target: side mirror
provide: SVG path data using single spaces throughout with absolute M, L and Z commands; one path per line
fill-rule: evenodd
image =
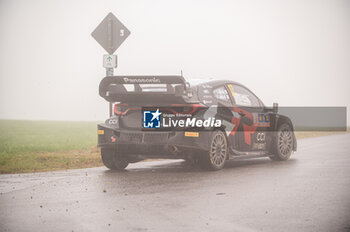
M 273 103 L 273 113 L 275 113 L 275 115 L 278 111 L 278 103 Z
M 185 85 L 176 85 L 175 88 L 175 95 L 178 96 L 183 96 L 185 91 L 184 86 Z

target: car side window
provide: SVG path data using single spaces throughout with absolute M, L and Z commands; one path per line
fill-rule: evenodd
M 224 86 L 220 86 L 220 87 L 213 89 L 213 96 L 218 100 L 222 101 L 226 103 L 231 103 L 230 97 L 225 87 Z
M 252 107 L 260 107 L 261 105 L 259 99 L 251 92 L 247 89 L 241 86 L 237 85 L 234 85 L 229 88 L 234 99 L 236 105 Z

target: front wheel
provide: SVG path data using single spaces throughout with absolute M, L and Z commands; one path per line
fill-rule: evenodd
M 288 160 L 292 154 L 293 148 L 294 143 L 293 132 L 290 125 L 285 123 L 279 126 L 277 131 L 276 133 L 276 137 L 273 150 L 273 155 L 269 157 L 273 160 L 282 161 Z
M 228 153 L 228 149 L 227 140 L 225 134 L 221 131 L 214 131 L 211 137 L 210 144 L 210 148 L 205 155 L 200 156 L 201 160 L 200 160 L 203 167 L 213 170 L 219 170 L 223 168 L 225 164 L 227 157 Z
M 115 149 L 107 148 L 102 148 L 101 151 L 101 155 L 102 161 L 106 167 L 112 170 L 124 170 L 128 165 L 129 164 L 127 160 L 122 157 L 121 155 L 117 154 L 116 150 Z

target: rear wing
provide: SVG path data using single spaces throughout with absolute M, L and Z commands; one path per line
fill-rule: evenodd
M 185 101 L 183 97 L 186 97 L 188 85 L 183 76 L 112 76 L 110 77 L 106 77 L 100 82 L 99 89 L 99 95 L 109 102 L 123 102 L 139 104 L 150 103 L 184 103 Z

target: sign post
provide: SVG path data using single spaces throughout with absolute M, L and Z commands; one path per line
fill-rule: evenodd
M 91 34 L 94 39 L 107 51 L 108 55 L 103 55 L 103 66 L 106 70 L 106 76 L 114 76 L 114 70 L 117 66 L 117 56 L 113 54 L 125 40 L 130 34 L 130 31 L 111 13 L 109 13 L 96 28 Z M 109 113 L 111 117 L 113 113 L 112 107 L 112 103 L 110 103 Z
M 113 76 L 114 67 L 115 69 L 117 66 L 117 56 L 115 55 L 104 55 L 103 58 L 103 66 L 106 70 L 106 76 Z

